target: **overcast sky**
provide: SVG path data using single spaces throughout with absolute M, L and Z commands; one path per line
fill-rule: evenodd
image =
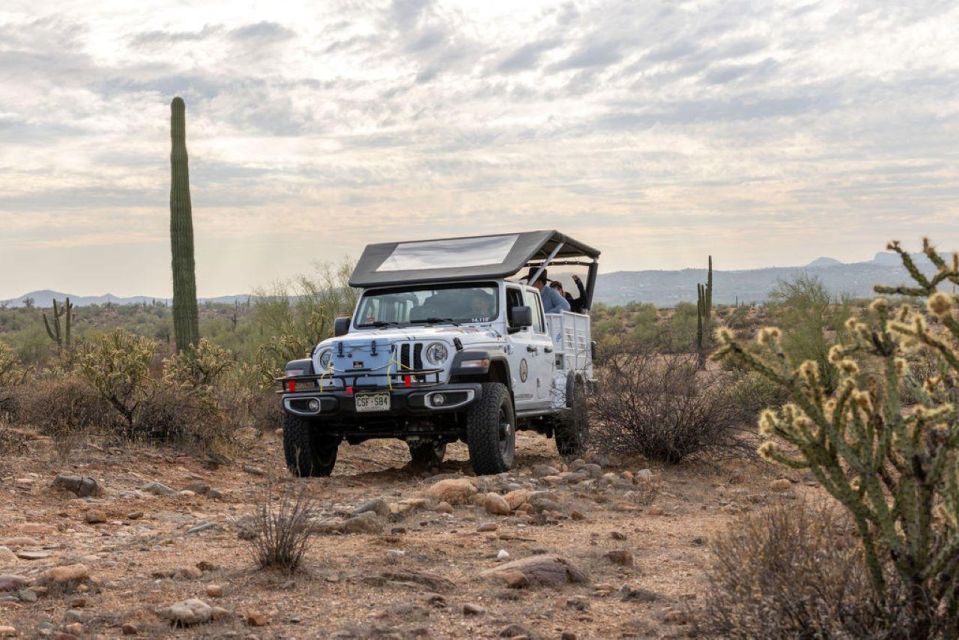
M 855 2 L 533 2 L 527 0 L 344 2 L 5 0 L 0 15 L 0 299 L 43 287 L 82 294 L 169 295 L 169 102 L 175 94 L 185 98 L 199 295 L 237 293 L 309 270 L 314 262 L 356 256 L 367 242 L 555 227 L 603 250 L 602 271 L 702 266 L 711 252 L 719 269 L 802 264 L 824 254 L 848 261 L 867 259 L 893 237 L 915 246 L 928 233 L 945 249 L 959 245 L 959 8 L 955 1 Z

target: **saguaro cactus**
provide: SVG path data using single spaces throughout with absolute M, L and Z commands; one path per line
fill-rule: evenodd
M 69 353 L 72 349 L 72 313 L 73 305 L 67 297 L 61 307 L 54 298 L 53 305 L 52 322 L 44 311 L 43 315 L 43 319 L 46 330 L 50 338 L 56 343 L 57 347 L 58 355 L 63 355 L 64 349 Z
M 196 293 L 194 247 L 191 201 L 189 187 L 188 159 L 185 138 L 185 104 L 181 97 L 175 97 L 171 104 L 171 190 L 170 194 L 173 301 L 174 334 L 177 350 L 181 351 L 199 343 L 199 329 Z
M 703 368 L 705 364 L 708 337 L 710 334 L 710 322 L 712 315 L 712 292 L 713 284 L 712 257 L 709 256 L 707 276 L 707 281 L 705 285 L 701 284 L 697 284 L 697 325 L 696 344 L 700 367 Z

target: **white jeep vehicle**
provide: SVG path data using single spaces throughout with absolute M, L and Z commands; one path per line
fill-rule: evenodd
M 595 286 L 599 252 L 553 230 L 499 235 L 370 245 L 366 248 L 349 282 L 363 290 L 352 318 L 337 318 L 334 337 L 317 344 L 310 358 L 287 363 L 284 376 L 277 379 L 284 412 L 284 447 L 287 466 L 298 476 L 324 476 L 332 473 L 341 441 L 356 444 L 372 438 L 397 438 L 407 442 L 414 462 L 425 466 L 441 463 L 448 442 L 465 441 L 476 474 L 496 474 L 512 468 L 516 429 L 532 430 L 555 438 L 560 455 L 575 455 L 582 450 L 588 431 L 587 392 L 593 382 L 592 353 L 589 315 L 567 312 L 544 314 L 540 290 L 517 280 L 532 269 L 535 279 L 545 267 L 585 266 L 589 269 L 582 307 L 588 311 Z

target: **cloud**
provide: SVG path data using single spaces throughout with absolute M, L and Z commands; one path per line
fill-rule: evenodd
M 526 44 L 505 57 L 496 66 L 496 70 L 501 73 L 513 73 L 530 69 L 536 67 L 543 54 L 559 46 L 562 41 L 558 38 L 547 38 Z
M 186 98 L 192 186 L 204 293 L 239 291 L 301 270 L 303 254 L 322 259 L 358 253 L 366 241 L 554 226 L 604 249 L 603 269 L 677 267 L 710 252 L 729 266 L 753 266 L 805 251 L 811 239 L 841 233 L 849 254 L 870 255 L 890 237 L 911 237 L 934 221 L 940 243 L 959 242 L 954 146 L 959 121 L 959 6 L 937 0 L 893 7 L 857 3 L 723 2 L 484 3 L 471 7 L 447 0 L 400 0 L 372 5 L 351 0 L 295 7 L 280 4 L 268 14 L 211 3 L 172 6 L 145 0 L 131 13 L 118 3 L 76 0 L 75 8 L 50 17 L 18 4 L 0 17 L 0 184 L 0 278 L 0 299 L 30 288 L 88 289 L 83 283 L 110 276 L 118 291 L 163 295 L 166 276 L 149 292 L 135 270 L 98 276 L 94 258 L 114 264 L 137 254 L 123 247 L 135 242 L 144 256 L 160 256 L 143 269 L 165 274 L 170 98 Z M 54 245 L 91 264 L 64 270 Z
M 156 30 L 141 32 L 133 35 L 130 39 L 130 44 L 136 47 L 142 46 L 165 45 L 183 42 L 194 42 L 208 39 L 222 33 L 225 28 L 221 25 L 204 25 L 201 29 L 193 31 L 172 31 Z
M 288 40 L 295 37 L 296 32 L 278 23 L 266 21 L 259 22 L 238 27 L 229 31 L 228 36 L 235 41 L 254 41 L 260 43 L 276 42 Z
M 581 69 L 595 67 L 608 67 L 622 60 L 623 56 L 622 50 L 624 45 L 621 41 L 604 41 L 587 44 L 572 54 L 564 60 L 557 63 L 550 68 L 553 70 L 560 71 L 574 69 Z

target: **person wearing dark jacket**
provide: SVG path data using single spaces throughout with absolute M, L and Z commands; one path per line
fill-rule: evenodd
M 570 293 L 565 291 L 561 282 L 557 281 L 553 281 L 550 285 L 562 295 L 570 305 L 570 310 L 575 313 L 583 313 L 589 310 L 585 308 L 587 297 L 585 287 L 581 279 L 578 275 L 573 275 L 572 278 L 578 289 L 579 294 L 579 298 L 574 298 Z

